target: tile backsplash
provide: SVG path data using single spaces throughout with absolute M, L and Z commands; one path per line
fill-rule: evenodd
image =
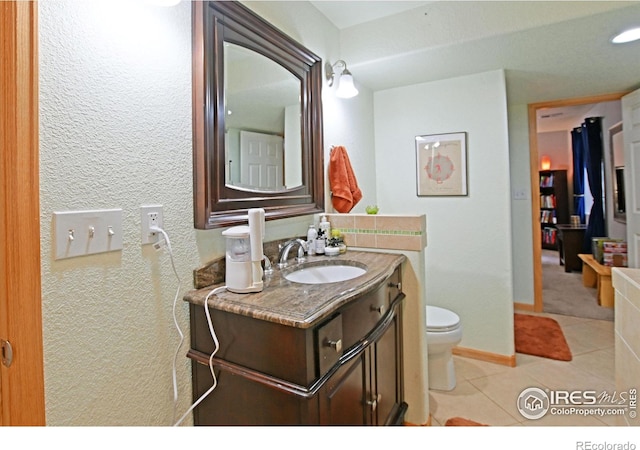
M 326 216 L 331 225 L 331 229 L 337 229 L 343 234 L 346 246 L 377 249 L 387 249 L 417 251 L 423 250 L 427 246 L 426 225 L 426 215 L 420 215 L 413 216 L 407 215 L 379 215 L 357 214 L 327 214 Z

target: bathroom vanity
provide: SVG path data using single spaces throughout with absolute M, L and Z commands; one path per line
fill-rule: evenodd
M 402 291 L 402 265 L 406 257 L 396 254 L 350 251 L 343 255 L 332 257 L 320 256 L 310 257 L 301 265 L 293 264 L 266 277 L 263 292 L 250 294 L 236 294 L 226 291 L 211 296 L 207 302 L 220 347 L 212 359 L 218 385 L 194 410 L 195 425 L 386 425 L 401 424 L 407 407 L 404 401 L 402 336 L 402 307 L 405 296 Z M 184 299 L 190 303 L 191 345 L 188 356 L 192 361 L 194 402 L 213 385 L 208 361 L 214 348 L 204 309 L 205 298 L 215 286 L 189 292 Z M 284 276 L 303 267 L 332 264 L 349 265 L 366 268 L 366 273 L 353 279 L 334 283 L 306 284 L 289 281 Z

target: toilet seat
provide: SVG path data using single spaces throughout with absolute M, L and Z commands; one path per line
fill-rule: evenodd
M 434 306 L 426 306 L 427 317 L 426 322 L 427 332 L 445 332 L 457 329 L 460 325 L 460 317 L 455 313 L 446 309 Z

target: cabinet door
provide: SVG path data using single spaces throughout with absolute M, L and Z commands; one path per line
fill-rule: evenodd
M 290 393 L 269 386 L 256 380 L 224 370 L 215 369 L 218 383 L 214 391 L 200 403 L 194 411 L 194 425 L 217 425 L 230 426 L 241 425 L 254 426 L 277 425 L 293 425 L 313 423 L 318 419 L 305 413 L 305 409 L 312 400 L 304 399 Z M 212 378 L 208 366 L 194 362 L 192 368 L 194 375 L 194 402 L 212 386 Z
M 403 401 L 402 384 L 401 338 L 400 333 L 399 315 L 397 313 L 384 333 L 374 345 L 372 349 L 374 368 L 373 372 L 374 382 L 374 389 L 368 393 L 368 404 L 372 410 L 375 425 L 387 425 L 396 421 L 400 405 Z
M 368 406 L 366 404 L 365 393 L 369 391 L 370 381 L 369 349 L 364 349 L 359 355 L 350 361 L 333 374 L 321 391 L 319 400 L 320 412 L 320 424 L 325 425 L 366 425 L 371 423 L 371 417 Z

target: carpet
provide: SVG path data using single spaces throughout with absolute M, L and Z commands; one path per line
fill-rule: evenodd
M 487 425 L 480 423 L 467 419 L 459 417 L 455 417 L 448 419 L 445 424 L 445 426 L 487 426 Z
M 561 328 L 557 321 L 551 318 L 514 313 L 515 341 L 516 352 L 526 354 L 564 361 L 572 361 L 572 355 Z
M 543 287 L 542 292 L 543 312 L 592 319 L 614 321 L 614 309 L 600 306 L 597 301 L 597 289 L 582 286 L 582 274 L 578 272 L 564 272 L 564 266 L 559 265 L 558 251 L 542 250 L 542 265 Z

